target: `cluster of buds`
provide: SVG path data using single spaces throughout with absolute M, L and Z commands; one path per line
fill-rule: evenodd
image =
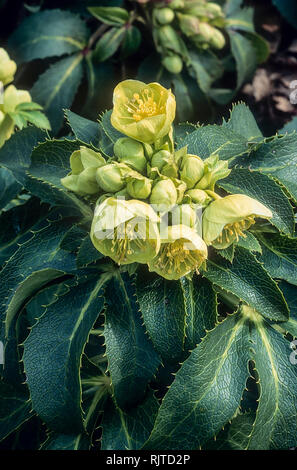
M 153 3 L 152 15 L 154 28 L 153 33 L 157 49 L 162 56 L 162 64 L 169 72 L 177 74 L 181 72 L 183 67 L 183 62 L 187 60 L 187 46 L 199 49 L 222 49 L 225 45 L 225 37 L 221 30 L 225 25 L 225 17 L 221 7 L 216 3 L 203 0 L 173 0 L 169 1 L 161 1 Z
M 199 270 L 200 266 L 207 261 L 209 244 L 218 249 L 225 249 L 240 238 L 255 222 L 256 217 L 269 218 L 273 215 L 263 204 L 245 195 L 231 195 L 222 197 L 215 193 L 216 182 L 230 174 L 226 160 L 221 162 L 215 153 L 203 161 L 199 156 L 188 153 L 186 146 L 174 151 L 172 124 L 175 116 L 175 98 L 171 91 L 156 83 L 147 84 L 133 80 L 127 80 L 119 84 L 114 91 L 114 106 L 111 118 L 112 125 L 124 135 L 115 142 L 113 156 L 107 159 L 93 149 L 82 147 L 70 156 L 71 172 L 61 181 L 64 186 L 82 196 L 95 199 L 96 204 L 90 237 L 96 249 L 119 264 L 139 263 L 148 265 L 149 269 L 170 280 L 175 280 Z

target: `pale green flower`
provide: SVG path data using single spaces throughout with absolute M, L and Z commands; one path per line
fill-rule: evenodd
M 13 119 L 9 114 L 14 112 L 19 104 L 24 103 L 28 103 L 32 101 L 29 92 L 22 90 L 17 90 L 14 85 L 9 85 L 4 92 L 3 98 L 3 102 L 0 106 L 0 148 L 4 145 L 5 141 L 9 139 L 14 132 L 15 128 L 15 123 Z
M 195 230 L 185 225 L 175 225 L 168 228 L 168 237 L 166 240 L 162 240 L 159 255 L 148 263 L 149 270 L 157 273 L 166 279 L 171 280 L 176 280 L 184 276 L 193 272 L 197 272 L 201 265 L 207 258 L 207 247 L 205 243 Z
M 0 48 L 0 82 L 2 82 L 4 86 L 5 85 L 6 85 L 13 81 L 15 73 L 17 68 L 16 63 L 12 60 L 10 58 L 6 51 L 2 48 Z
M 266 206 L 254 199 L 242 194 L 234 194 L 216 200 L 209 204 L 203 214 L 203 238 L 206 243 L 213 246 L 218 249 L 225 249 L 241 236 L 246 237 L 244 233 L 255 221 L 256 217 L 267 219 L 272 218 L 272 212 Z
M 131 200 L 127 201 L 110 197 L 96 207 L 91 229 L 90 236 L 95 248 L 104 255 L 109 257 L 119 264 L 128 264 L 136 262 L 145 264 L 152 259 L 158 254 L 160 247 L 160 236 L 158 226 L 159 218 L 153 209 L 147 204 L 141 201 L 135 200 Z
M 146 84 L 136 80 L 125 80 L 117 85 L 114 91 L 113 100 L 114 107 L 111 117 L 111 123 L 117 130 L 128 136 L 141 142 L 151 144 L 168 134 L 175 116 L 176 106 L 175 98 L 171 91 L 166 89 L 157 83 Z

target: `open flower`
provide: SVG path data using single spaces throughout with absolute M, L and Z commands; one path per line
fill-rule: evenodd
M 202 263 L 207 259 L 207 247 L 205 243 L 195 230 L 185 225 L 175 225 L 168 228 L 168 237 L 166 240 L 162 240 L 159 255 L 148 263 L 149 270 L 157 273 L 166 279 L 171 280 L 176 280 L 192 272 L 197 272 Z
M 213 201 L 205 210 L 203 216 L 203 238 L 208 245 L 212 245 L 218 249 L 225 249 L 241 236 L 245 237 L 244 231 L 248 229 L 251 225 L 255 223 L 255 218 L 258 217 L 267 219 L 272 217 L 271 211 L 258 201 L 245 195 L 239 194 L 234 194 Z
M 4 86 L 5 85 L 6 85 L 13 81 L 15 72 L 16 72 L 17 67 L 15 62 L 10 59 L 8 54 L 7 53 L 3 48 L 0 48 L 0 82 L 2 82 Z
M 144 143 L 150 144 L 167 135 L 170 129 L 175 116 L 176 106 L 175 98 L 171 91 L 166 89 L 157 83 L 146 84 L 140 81 L 134 80 L 125 80 L 117 85 L 114 91 L 113 100 L 114 107 L 111 117 L 111 123 L 117 130 L 132 138 Z
M 160 236 L 158 226 L 159 218 L 153 209 L 147 204 L 141 201 L 135 200 L 131 200 L 127 201 L 110 197 L 96 207 L 91 229 L 90 236 L 95 248 L 104 255 L 109 257 L 119 264 L 128 264 L 136 262 L 145 264 L 152 259 L 158 254 L 160 247 Z

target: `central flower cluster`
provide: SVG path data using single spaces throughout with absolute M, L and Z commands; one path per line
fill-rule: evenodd
M 124 135 L 115 142 L 112 157 L 107 160 L 98 152 L 84 146 L 70 156 L 71 171 L 62 181 L 64 186 L 84 197 L 97 199 L 90 237 L 96 249 L 119 264 L 143 263 L 148 265 L 149 269 L 170 280 L 197 272 L 208 256 L 208 244 L 217 249 L 224 249 L 240 239 L 255 221 L 256 217 L 269 218 L 273 215 L 263 204 L 245 195 L 240 194 L 221 197 L 215 191 L 216 182 L 230 174 L 227 162 L 219 160 L 217 153 L 204 160 L 197 155 L 189 154 L 186 146 L 178 150 L 174 149 L 172 122 L 175 116 L 175 99 L 172 93 L 156 83 L 148 84 L 132 80 L 128 80 L 119 84 L 114 91 L 114 107 L 110 121 L 116 129 Z

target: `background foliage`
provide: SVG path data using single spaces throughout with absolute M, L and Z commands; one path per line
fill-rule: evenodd
M 51 134 L 31 126 L 14 134 L 0 151 L 0 339 L 5 345 L 5 367 L 0 366 L 0 449 L 286 449 L 296 446 L 297 366 L 291 363 L 291 341 L 297 337 L 297 290 L 296 185 L 297 137 L 292 123 L 275 135 L 277 119 L 269 138 L 265 138 L 252 114 L 243 103 L 238 103 L 219 125 L 196 126 L 188 123 L 175 126 L 176 148 L 188 145 L 188 151 L 205 159 L 215 152 L 233 168 L 231 174 L 220 182 L 219 192 L 247 194 L 265 204 L 274 213 L 270 223 L 257 224 L 248 236 L 226 250 L 211 250 L 206 270 L 189 280 L 169 281 L 147 272 L 146 268 L 119 268 L 93 248 L 89 236 L 93 207 L 85 200 L 66 190 L 59 180 L 69 172 L 69 156 L 83 144 L 110 157 L 117 134 L 110 124 L 110 113 L 104 111 L 97 122 L 99 111 L 110 108 L 113 85 L 126 76 L 138 76 L 147 81 L 157 78 L 167 86 L 172 83 L 179 102 L 180 120 L 192 115 L 193 119 L 213 119 L 226 108 L 218 106 L 222 88 L 233 99 L 256 66 L 255 43 L 258 53 L 264 45 L 253 29 L 252 10 L 238 11 L 239 1 L 228 2 L 230 48 L 223 57 L 196 57 L 181 76 L 156 75 L 147 57 L 153 48 L 141 23 L 132 25 L 133 44 L 142 35 L 138 50 L 127 57 L 125 51 L 131 42 L 122 23 L 110 24 L 87 49 L 93 34 L 104 24 L 92 16 L 86 7 L 97 7 L 99 2 L 49 2 L 0 1 L 1 20 L 7 18 L 0 34 L 21 65 L 17 81 L 30 88 L 34 99 L 45 107 L 53 129 Z M 269 128 L 267 109 L 272 110 L 268 94 L 254 108 L 261 113 L 261 127 Z M 259 312 L 254 316 L 243 315 L 242 304 L 247 304 Z M 288 2 L 275 2 L 284 15 L 288 15 Z M 112 42 L 114 55 L 107 57 L 101 51 Z M 121 1 L 108 1 L 115 7 L 123 6 Z M 280 119 L 285 122 L 296 111 L 292 111 Z M 97 39 L 105 41 L 98 53 Z M 40 32 L 45 36 L 42 41 L 34 41 Z M 209 76 L 210 63 L 215 75 Z M 160 59 L 154 59 L 155 69 Z

